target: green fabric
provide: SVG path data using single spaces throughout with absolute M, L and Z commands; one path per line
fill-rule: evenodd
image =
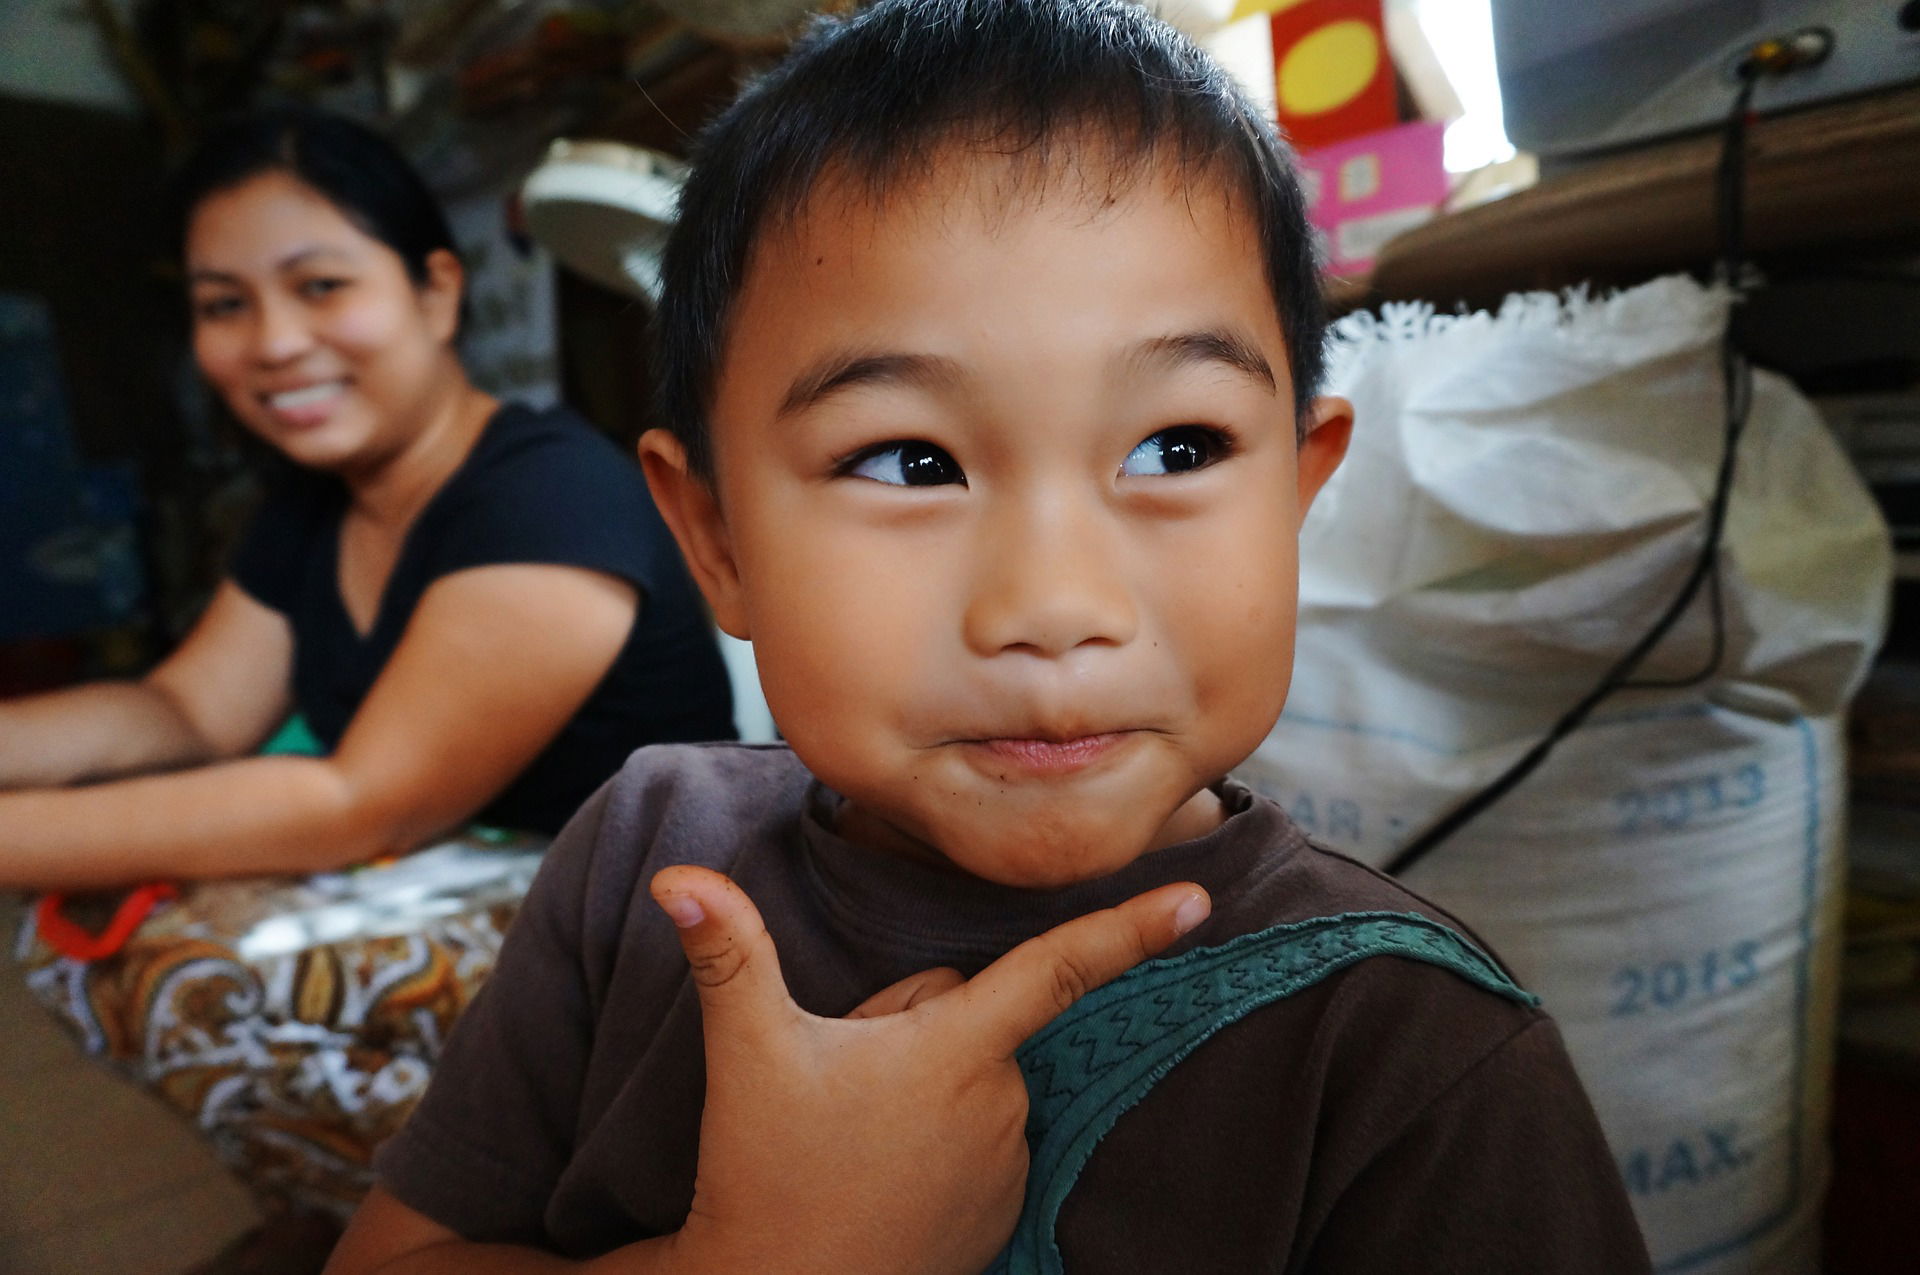
M 989 1269 L 989 1275 L 1063 1275 L 1064 1265 L 1053 1235 L 1059 1211 L 1100 1139 L 1157 1081 L 1215 1032 L 1264 1005 L 1297 993 L 1348 966 L 1373 956 L 1395 956 L 1440 966 L 1495 994 L 1532 1006 L 1539 1000 L 1514 984 L 1484 952 L 1440 923 L 1412 914 L 1364 911 L 1282 925 L 1173 958 L 1147 962 L 1082 999 L 1027 1042 L 1017 1056 L 1031 1097 L 1027 1131 L 1031 1160 L 1023 1210 L 1010 1243 Z
M 260 749 L 261 755 L 324 756 L 327 751 L 324 745 L 312 732 L 303 717 L 297 713 L 286 721 Z

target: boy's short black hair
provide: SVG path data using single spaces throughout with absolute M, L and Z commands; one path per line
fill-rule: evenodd
M 853 177 L 878 199 L 899 181 L 924 172 L 939 148 L 957 141 L 1013 156 L 1040 155 L 1063 133 L 1093 130 L 1111 143 L 1117 156 L 1164 157 L 1183 172 L 1221 176 L 1253 217 L 1287 346 L 1297 418 L 1302 421 L 1322 375 L 1325 319 L 1314 250 L 1289 150 L 1228 74 L 1183 35 L 1129 0 L 881 0 L 851 17 L 818 19 L 781 64 L 751 84 L 697 141 L 677 223 L 665 250 L 654 346 L 659 420 L 681 440 L 696 475 L 713 477 L 708 415 L 731 309 L 742 287 L 755 243 L 770 227 L 797 214 L 828 166 Z

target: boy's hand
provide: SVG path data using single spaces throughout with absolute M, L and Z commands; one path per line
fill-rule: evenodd
M 844 1020 L 818 1018 L 798 1008 L 787 993 L 772 941 L 748 897 L 725 876 L 696 867 L 674 867 L 653 878 L 652 895 L 676 922 L 700 992 L 708 1078 L 691 1215 L 674 1242 L 691 1270 L 978 1275 L 1008 1239 L 1020 1211 L 1027 1168 L 1027 1094 L 1013 1054 L 1020 1044 L 1081 996 L 1163 949 L 1206 917 L 1210 901 L 1197 884 L 1170 885 L 1058 927 L 1020 946 L 968 982 L 953 970 L 925 971 L 875 995 Z

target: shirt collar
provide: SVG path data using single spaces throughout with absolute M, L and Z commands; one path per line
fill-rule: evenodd
M 1194 881 L 1209 890 L 1217 917 L 1229 900 L 1299 851 L 1306 839 L 1274 802 L 1258 797 L 1237 781 L 1226 779 L 1213 786 L 1228 817 L 1207 835 L 1149 852 L 1112 874 L 1058 889 L 1030 889 L 1000 885 L 952 869 L 884 854 L 854 845 L 831 830 L 843 798 L 816 781 L 809 785 L 801 825 L 802 866 L 820 902 L 842 928 L 928 964 L 952 964 L 969 973 L 1023 941 L 1075 917 L 1120 903 L 1151 888 L 1179 881 Z

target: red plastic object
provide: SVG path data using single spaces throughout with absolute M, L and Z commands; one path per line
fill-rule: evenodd
M 1279 126 L 1296 149 L 1314 149 L 1400 124 L 1393 63 L 1386 43 L 1382 0 L 1298 0 L 1272 16 L 1270 28 L 1274 52 Z M 1366 30 L 1371 36 L 1376 57 L 1372 72 L 1363 83 L 1355 83 L 1346 99 L 1309 115 L 1290 112 L 1286 95 L 1278 86 L 1289 55 L 1303 42 L 1335 27 Z
M 96 935 L 61 912 L 66 896 L 56 893 L 41 896 L 36 909 L 36 927 L 41 938 L 58 953 L 76 960 L 93 961 L 110 956 L 119 951 L 160 902 L 174 898 L 179 891 L 176 885 L 166 882 L 152 882 L 134 889 L 121 902 L 106 926 Z

